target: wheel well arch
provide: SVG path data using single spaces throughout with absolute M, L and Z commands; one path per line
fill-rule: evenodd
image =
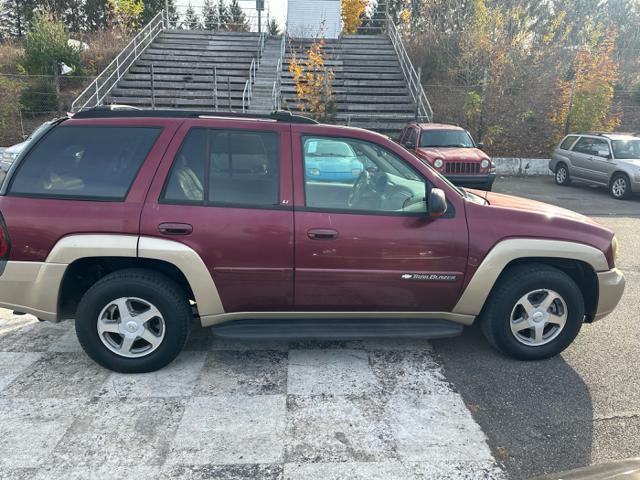
M 190 300 L 195 300 L 195 296 L 185 275 L 178 267 L 169 262 L 157 259 L 134 257 L 116 257 L 106 256 L 104 257 L 86 257 L 78 259 L 69 264 L 65 271 L 58 295 L 58 320 L 74 318 L 79 302 L 88 289 L 100 279 L 109 274 L 121 270 L 131 268 L 142 268 L 158 272 L 174 280 L 183 290 Z
M 624 175 L 630 182 L 631 178 L 630 175 L 626 171 L 618 169 L 616 169 L 611 175 L 609 179 L 609 185 L 610 187 L 612 183 L 614 178 L 619 175 Z
M 545 265 L 556 268 L 566 274 L 574 281 L 581 291 L 585 302 L 586 323 L 592 322 L 597 309 L 598 297 L 598 282 L 597 275 L 591 265 L 584 261 L 575 259 L 547 257 L 523 257 L 512 260 L 504 267 L 492 289 L 490 294 L 485 301 L 485 306 L 496 284 L 508 274 L 510 270 L 515 267 L 530 264 L 538 264 Z

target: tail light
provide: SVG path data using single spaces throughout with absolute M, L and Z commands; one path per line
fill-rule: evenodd
M 11 244 L 6 224 L 4 218 L 0 212 L 0 261 L 8 259 L 10 252 L 11 248 Z

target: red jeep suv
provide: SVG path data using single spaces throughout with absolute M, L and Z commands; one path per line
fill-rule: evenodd
M 540 203 L 493 193 L 484 198 L 450 185 L 438 172 L 384 136 L 366 130 L 318 124 L 307 118 L 280 113 L 259 117 L 180 111 L 119 111 L 95 108 L 58 120 L 32 139 L 10 168 L 0 190 L 0 306 L 55 322 L 74 318 L 78 339 L 87 353 L 101 365 L 120 372 L 145 372 L 161 368 L 175 358 L 185 344 L 194 320 L 223 332 L 236 331 L 281 338 L 291 335 L 350 336 L 396 335 L 451 336 L 478 320 L 489 342 L 507 355 L 526 360 L 546 358 L 564 350 L 577 335 L 583 323 L 598 320 L 612 311 L 623 293 L 624 277 L 615 267 L 617 244 L 613 232 L 576 213 Z M 305 167 L 330 153 L 333 164 L 343 163 L 359 174 L 318 179 Z
M 468 131 L 456 125 L 429 123 L 424 124 L 410 123 L 402 130 L 398 139 L 402 145 L 421 159 L 427 162 L 453 183 L 460 186 L 491 191 L 495 176 L 495 167 L 487 154 L 482 151 L 483 144 L 476 144 Z

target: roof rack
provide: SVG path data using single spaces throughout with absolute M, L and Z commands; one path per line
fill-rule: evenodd
M 228 112 L 221 112 L 198 110 L 160 109 L 153 110 L 149 109 L 141 109 L 125 105 L 116 105 L 112 106 L 100 106 L 78 112 L 73 114 L 73 118 L 80 119 L 109 118 L 128 118 L 151 117 L 174 118 L 219 118 L 242 119 L 253 119 L 268 120 L 286 123 L 311 124 L 319 124 L 316 120 L 299 115 L 295 115 L 288 111 L 275 111 L 269 114 L 259 114 Z
M 581 132 L 577 132 L 569 133 L 569 135 L 584 135 L 603 136 L 611 134 L 606 132 L 586 131 L 579 131 Z

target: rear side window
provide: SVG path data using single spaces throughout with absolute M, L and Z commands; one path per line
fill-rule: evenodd
M 565 138 L 560 145 L 559 148 L 565 150 L 570 150 L 572 145 L 573 145 L 577 138 L 577 136 L 570 135 Z
M 9 194 L 38 197 L 107 200 L 124 200 L 141 166 L 160 133 L 161 128 L 137 127 L 95 127 L 75 126 L 55 128 L 45 136 L 21 163 L 9 188 Z
M 195 128 L 189 132 L 174 161 L 161 199 L 162 203 L 191 203 L 195 204 L 265 208 L 279 206 L 279 135 L 274 132 L 259 132 Z

